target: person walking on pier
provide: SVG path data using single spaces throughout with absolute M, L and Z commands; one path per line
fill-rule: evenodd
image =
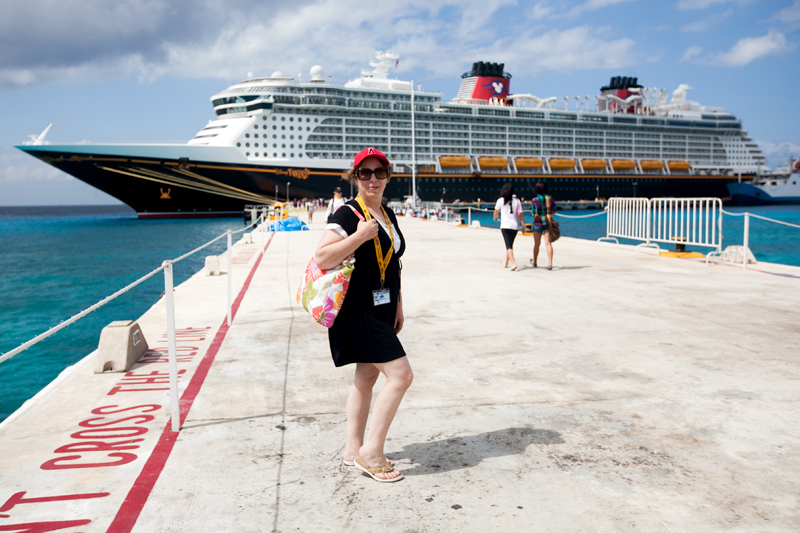
M 387 433 L 403 397 L 413 379 L 412 369 L 397 335 L 402 330 L 404 321 L 399 260 L 405 250 L 405 242 L 393 210 L 380 204 L 384 190 L 390 178 L 389 162 L 385 155 L 373 148 L 368 148 L 355 155 L 353 167 L 344 174 L 343 179 L 357 186 L 358 196 L 331 215 L 316 252 L 316 262 L 320 269 L 331 269 L 355 252 L 356 266 L 340 311 L 329 331 L 329 343 L 334 364 L 338 367 L 356 363 L 354 382 L 347 400 L 347 436 L 343 459 L 345 465 L 353 465 L 380 482 L 393 482 L 402 479 L 402 475 L 383 454 Z M 387 379 L 375 401 L 366 438 L 365 432 L 369 415 L 373 388 L 381 372 Z
M 341 207 L 346 203 L 342 196 L 342 189 L 337 186 L 334 190 L 334 194 L 333 198 L 329 201 L 328 206 L 326 212 L 325 219 L 326 223 L 330 217 Z
M 512 183 L 505 183 L 501 189 L 501 197 L 497 200 L 493 216 L 495 223 L 500 216 L 500 226 L 506 248 L 506 256 L 503 265 L 505 269 L 510 262 L 512 266 L 511 270 L 516 271 L 517 267 L 513 251 L 513 244 L 518 231 L 525 228 L 525 222 L 520 201 L 515 197 Z
M 544 238 L 548 259 L 548 265 L 547 270 L 552 270 L 553 258 L 553 248 L 550 239 L 550 226 L 553 221 L 552 214 L 556 211 L 552 197 L 547 194 L 547 185 L 542 182 L 537 182 L 535 187 L 536 195 L 533 199 L 531 209 L 534 218 L 533 225 L 534 239 L 533 258 L 529 261 L 536 269 L 538 255 L 542 238 Z

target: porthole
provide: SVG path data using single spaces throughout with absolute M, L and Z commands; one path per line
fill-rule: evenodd
M 290 139 L 294 139 L 294 135 L 290 135 Z
M 285 126 L 281 126 L 281 129 L 284 130 L 286 129 Z
M 307 127 L 307 131 L 310 131 L 310 127 Z
M 292 117 L 290 117 L 290 121 L 293 122 L 294 120 L 294 118 Z
M 275 142 L 273 145 L 273 148 L 277 148 L 277 144 Z
M 263 124 L 262 129 L 266 129 L 265 130 L 268 128 L 266 127 L 268 126 L 264 125 Z M 265 119 L 266 121 L 266 118 Z
M 254 147 L 258 147 L 259 145 L 260 144 L 256 143 L 255 142 Z
M 246 156 L 248 156 L 249 158 L 250 154 L 249 152 L 248 152 L 246 152 Z
M 277 157 L 277 153 L 273 153 L 273 157 Z
M 294 144 L 291 144 L 290 147 L 291 148 L 293 149 L 294 148 Z
M 276 115 L 275 117 L 274 115 L 272 118 L 273 121 L 276 121 L 277 119 Z
M 318 121 L 317 117 L 316 119 L 315 117 L 314 122 L 317 123 Z
M 292 126 L 290 126 L 290 130 L 292 130 L 293 132 L 294 128 L 293 126 Z
M 246 147 L 249 147 L 251 145 L 248 143 L 246 143 Z
M 300 140 L 302 140 L 302 135 L 299 135 L 298 138 Z
M 275 133 L 273 136 L 273 139 L 277 138 L 277 136 Z
M 256 151 L 254 154 L 255 157 L 258 157 L 259 155 L 258 151 L 257 153 Z
M 254 138 L 258 138 L 258 134 L 256 134 L 258 133 L 254 134 Z
M 293 158 L 294 157 L 294 153 L 292 153 L 289 155 Z
M 286 135 L 282 135 L 281 138 L 284 139 L 286 138 Z
M 280 155 L 285 158 L 287 156 L 285 155 L 287 154 L 283 153 Z
M 281 117 L 281 121 L 285 121 L 286 119 L 286 117 Z
M 302 145 L 298 145 L 298 148 L 301 149 L 302 149 Z
M 307 118 L 306 121 L 309 122 L 310 122 L 310 118 Z
M 258 130 L 256 129 L 258 129 L 258 125 L 254 125 L 254 129 Z
M 239 142 L 237 142 L 237 147 L 240 147 L 241 145 L 241 143 Z
M 273 125 L 273 130 L 276 130 L 277 128 L 277 126 L 275 125 Z
M 249 138 L 250 136 L 249 132 L 248 134 L 247 132 L 245 135 L 246 138 Z
M 264 116 L 262 117 L 265 122 L 267 119 L 267 118 L 268 117 Z M 264 127 L 266 127 L 265 125 Z
M 298 157 L 302 158 L 303 156 L 302 152 L 301 154 L 298 154 Z

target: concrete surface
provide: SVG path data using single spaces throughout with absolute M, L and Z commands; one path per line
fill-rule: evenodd
M 323 229 L 319 213 L 310 232 L 277 233 L 256 267 L 267 240 L 237 245 L 234 254 L 234 286 L 243 295 L 232 327 L 224 329 L 226 276 L 197 275 L 176 289 L 176 325 L 183 330 L 182 405 L 189 410 L 178 438 L 170 442 L 168 394 L 161 390 L 108 394 L 126 380 L 141 389 L 165 385 L 138 385 L 142 375 L 168 367 L 156 359 L 134 366 L 133 376 L 91 374 L 91 357 L 65 372 L 61 380 L 0 427 L 0 532 L 7 524 L 85 521 L 58 531 L 194 532 L 199 531 L 797 531 L 800 463 L 800 329 L 797 318 L 800 299 L 800 268 L 758 263 L 750 270 L 633 253 L 630 249 L 565 238 L 555 244 L 555 269 L 503 270 L 503 239 L 495 229 L 454 228 L 439 222 L 400 219 L 409 249 L 403 259 L 403 297 L 407 322 L 401 336 L 416 376 L 391 429 L 386 452 L 406 477 L 400 483 L 380 484 L 341 463 L 345 425 L 344 407 L 353 369 L 332 367 L 325 332 L 294 302 L 295 290 Z M 123 465 L 43 470 L 40 466 L 57 456 L 56 466 L 117 460 L 106 450 L 69 452 L 90 438 L 121 447 L 130 439 L 136 459 Z M 164 349 L 164 301 L 138 320 L 153 350 Z M 108 494 L 3 507 L 3 503 L 23 490 L 26 498 Z M 531 237 L 518 237 L 514 250 L 520 265 L 530 259 Z M 80 430 L 114 421 L 108 428 L 133 427 L 127 431 L 81 434 Z

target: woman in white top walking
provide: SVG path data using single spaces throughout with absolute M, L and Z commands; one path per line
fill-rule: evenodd
M 512 271 L 518 270 L 513 251 L 513 244 L 517 233 L 520 229 L 524 230 L 525 225 L 525 221 L 520 202 L 514 195 L 514 189 L 512 183 L 505 183 L 501 189 L 501 197 L 497 201 L 494 212 L 493 218 L 496 222 L 499 216 L 501 224 L 501 232 L 503 236 L 506 247 L 506 256 L 503 265 L 505 269 L 510 262 L 512 266 Z
M 334 197 L 330 201 L 327 208 L 325 218 L 325 222 L 327 223 L 329 217 L 333 215 L 337 210 L 345 204 L 345 201 L 342 196 L 342 189 L 337 186 L 334 190 Z

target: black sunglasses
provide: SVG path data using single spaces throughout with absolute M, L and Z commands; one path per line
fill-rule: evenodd
M 361 181 L 369 181 L 372 175 L 375 175 L 376 179 L 381 180 L 387 179 L 389 173 L 384 167 L 380 167 L 376 169 L 360 168 L 356 170 L 357 178 Z

